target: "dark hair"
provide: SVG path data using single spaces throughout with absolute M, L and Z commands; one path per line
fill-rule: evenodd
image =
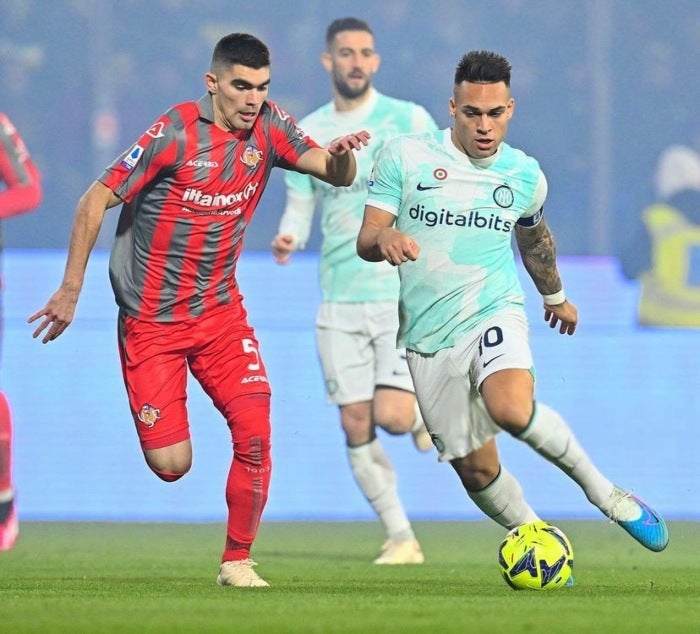
M 268 47 L 260 40 L 254 36 L 246 33 L 232 33 L 220 39 L 214 48 L 211 65 L 211 71 L 215 72 L 223 67 L 229 68 L 235 64 L 243 65 L 250 68 L 257 69 L 270 66 L 270 53 Z
M 339 18 L 330 23 L 326 31 L 326 42 L 327 46 L 330 46 L 334 39 L 337 33 L 344 31 L 363 31 L 373 35 L 373 32 L 368 23 L 360 19 L 352 17 L 347 17 L 343 18 Z
M 511 66 L 506 58 L 496 53 L 488 51 L 471 51 L 462 57 L 457 66 L 455 74 L 455 85 L 465 82 L 474 83 L 496 83 L 503 82 L 506 86 L 510 87 Z

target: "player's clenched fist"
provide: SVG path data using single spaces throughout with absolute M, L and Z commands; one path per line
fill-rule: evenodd
M 399 265 L 409 260 L 415 261 L 420 253 L 420 248 L 413 238 L 391 226 L 380 231 L 377 237 L 377 244 L 384 259 L 393 265 Z

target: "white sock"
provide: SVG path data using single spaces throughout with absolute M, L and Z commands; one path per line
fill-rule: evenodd
M 561 469 L 581 487 L 589 500 L 601 509 L 609 503 L 614 486 L 594 465 L 578 442 L 568 425 L 558 413 L 547 405 L 539 402 L 535 404 L 532 419 L 524 431 L 516 437 L 527 443 L 541 455 Z
M 398 496 L 396 474 L 378 439 L 375 439 L 369 443 L 360 446 L 348 448 L 348 455 L 352 471 L 356 481 L 368 501 L 378 516 L 384 527 L 388 538 L 399 541 L 415 539 L 411 526 Z
M 499 473 L 493 481 L 483 489 L 476 491 L 468 491 L 468 495 L 481 510 L 489 517 L 501 525 L 509 529 L 530 522 L 540 519 L 534 511 L 525 500 L 522 488 L 517 480 L 501 465 Z

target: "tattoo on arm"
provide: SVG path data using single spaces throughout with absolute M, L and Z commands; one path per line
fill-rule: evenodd
M 522 227 L 516 224 L 515 231 L 516 242 L 522 258 L 523 264 L 539 292 L 544 295 L 553 294 L 562 289 L 562 284 L 556 263 L 556 248 L 553 234 L 543 218 L 535 227 Z

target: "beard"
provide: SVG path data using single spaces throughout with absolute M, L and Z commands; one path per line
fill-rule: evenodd
M 334 83 L 336 90 L 343 98 L 350 99 L 355 99 L 364 95 L 367 93 L 371 85 L 369 79 L 366 79 L 364 84 L 357 88 L 351 88 L 344 80 L 334 76 Z

